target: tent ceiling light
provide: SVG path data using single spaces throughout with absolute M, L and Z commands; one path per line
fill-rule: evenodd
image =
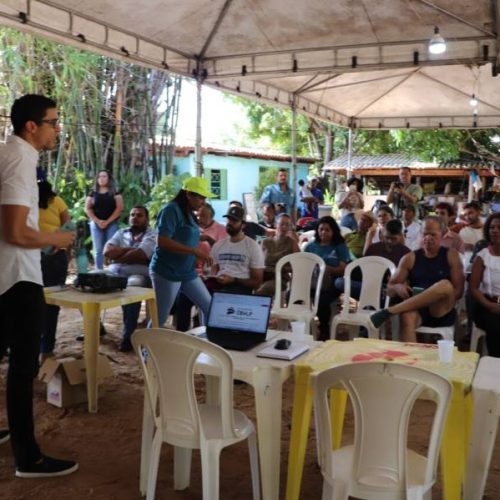
M 475 94 L 472 94 L 472 96 L 469 102 L 469 104 L 473 107 L 479 106 L 478 105 L 478 101 L 475 96 Z
M 428 49 L 430 53 L 435 55 L 444 53 L 446 50 L 446 43 L 444 39 L 439 33 L 439 29 L 436 25 L 434 29 L 434 34 L 429 42 Z

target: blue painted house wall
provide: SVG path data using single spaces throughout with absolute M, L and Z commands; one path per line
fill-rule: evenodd
M 278 168 L 284 168 L 291 169 L 291 161 L 260 158 L 252 158 L 229 155 L 225 155 L 206 153 L 203 157 L 204 170 L 208 171 L 212 169 L 226 171 L 227 192 L 227 196 L 220 200 L 211 200 L 210 202 L 215 211 L 215 219 L 221 222 L 224 222 L 223 216 L 226 212 L 229 201 L 234 200 L 243 201 L 243 193 L 253 192 L 258 185 L 259 179 L 259 171 L 261 167 Z M 176 156 L 174 162 L 174 166 L 176 174 L 189 173 L 195 176 L 195 160 L 194 153 L 190 153 L 186 156 Z M 302 179 L 306 180 L 311 163 L 297 163 L 297 180 Z

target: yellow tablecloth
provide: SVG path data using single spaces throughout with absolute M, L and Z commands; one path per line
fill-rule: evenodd
M 310 382 L 310 375 L 337 365 L 360 361 L 381 361 L 407 364 L 430 370 L 441 375 L 450 380 L 454 389 L 443 437 L 441 449 L 441 469 L 443 477 L 443 499 L 448 500 L 460 500 L 462 483 L 464 478 L 468 437 L 472 416 L 471 386 L 479 357 L 477 353 L 455 351 L 452 364 L 439 363 L 437 345 L 431 344 L 415 344 L 360 338 L 349 342 L 329 341 L 302 358 L 295 366 L 295 386 L 288 468 L 286 500 L 295 500 L 299 498 L 303 467 L 312 407 L 313 392 Z M 333 445 L 336 449 L 340 445 L 347 392 L 335 391 L 334 414 Z

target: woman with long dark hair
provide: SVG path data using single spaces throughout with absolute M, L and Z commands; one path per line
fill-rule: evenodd
M 97 269 L 103 269 L 104 263 L 103 250 L 106 243 L 115 233 L 119 227 L 119 218 L 123 210 L 123 200 L 121 195 L 117 191 L 113 179 L 112 174 L 106 170 L 100 170 L 97 174 L 92 190 L 86 198 L 85 211 L 90 220 L 90 227 L 93 244 L 95 260 L 95 265 Z
M 206 179 L 195 177 L 191 177 L 184 182 L 183 186 L 174 199 L 161 209 L 157 219 L 157 229 L 158 233 L 157 244 L 150 266 L 150 274 L 156 295 L 159 321 L 160 326 L 164 325 L 177 296 L 180 291 L 200 309 L 205 318 L 207 314 L 210 302 L 210 294 L 196 271 L 196 259 L 211 265 L 212 261 L 211 257 L 199 248 L 200 230 L 194 212 L 200 209 L 206 198 L 212 196 Z
M 484 225 L 484 239 L 488 242 L 488 246 L 477 253 L 473 263 L 469 285 L 470 294 L 475 303 L 472 314 L 474 323 L 486 333 L 486 342 L 489 356 L 500 357 L 500 212 L 495 212 L 488 217 Z
M 67 205 L 52 189 L 51 184 L 45 180 L 38 181 L 39 195 L 39 228 L 41 232 L 49 233 L 60 231 L 63 226 L 70 223 L 70 218 Z M 41 264 L 44 287 L 59 286 L 65 285 L 68 267 L 67 249 L 60 249 L 54 252 L 52 248 L 47 248 L 42 250 L 41 255 Z M 45 319 L 42 331 L 41 349 L 42 359 L 52 355 L 54 349 L 59 310 L 60 306 L 46 305 Z
M 324 260 L 326 265 L 326 269 L 322 283 L 317 283 L 317 286 L 321 286 L 321 290 L 318 308 L 318 314 L 320 333 L 320 340 L 326 340 L 330 338 L 330 329 L 329 325 L 331 304 L 341 294 L 334 286 L 335 278 L 343 276 L 346 265 L 351 260 L 348 249 L 341 234 L 339 226 L 331 216 L 325 216 L 319 219 L 317 227 L 315 231 L 315 240 L 309 243 L 306 247 L 304 251 L 316 254 Z

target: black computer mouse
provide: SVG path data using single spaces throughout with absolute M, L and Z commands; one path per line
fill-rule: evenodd
M 281 350 L 285 350 L 289 348 L 291 344 L 291 341 L 287 339 L 281 339 L 277 340 L 274 346 L 275 349 Z

